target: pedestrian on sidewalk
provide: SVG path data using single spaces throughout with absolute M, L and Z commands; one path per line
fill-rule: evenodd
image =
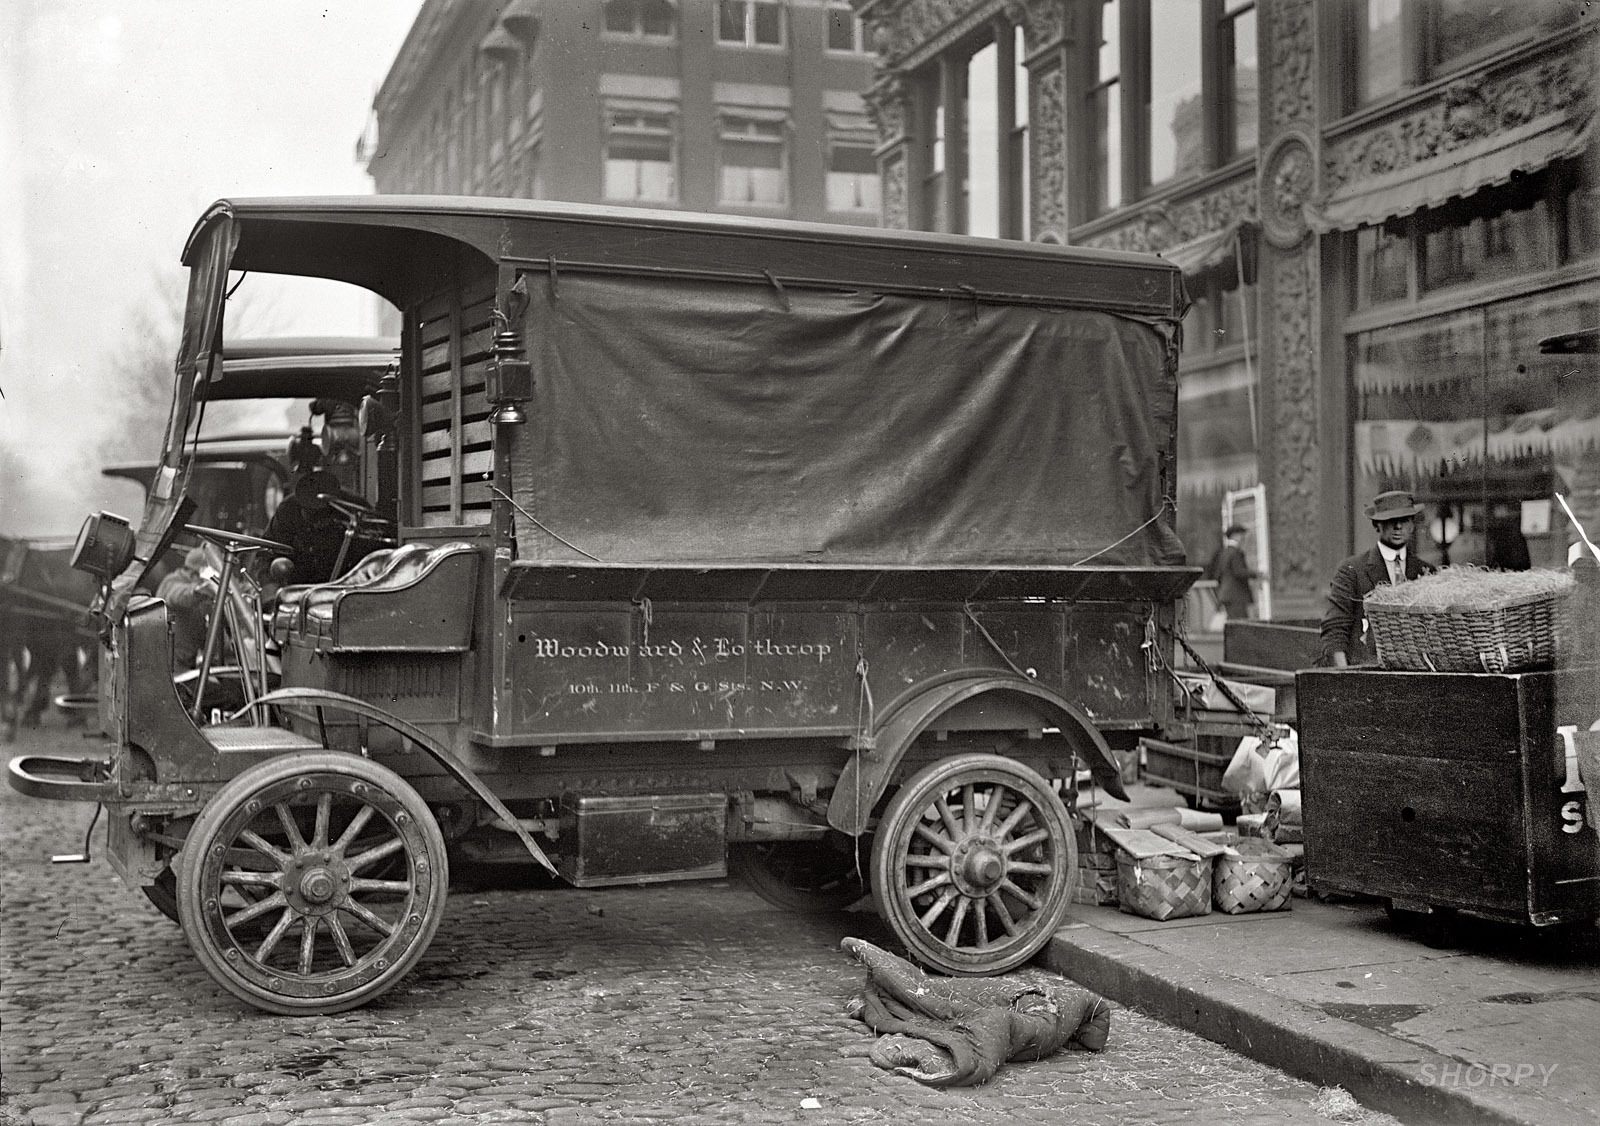
M 1390 491 L 1378 494 L 1364 512 L 1371 519 L 1378 541 L 1373 547 L 1344 559 L 1337 569 L 1330 585 L 1328 604 L 1320 625 L 1320 664 L 1335 667 L 1372 663 L 1377 657 L 1369 635 L 1364 610 L 1364 597 L 1378 585 L 1415 579 L 1436 569 L 1417 557 L 1412 541 L 1417 517 L 1423 509 L 1408 491 Z
M 1234 523 L 1225 528 L 1223 541 L 1206 570 L 1206 575 L 1217 582 L 1216 597 L 1227 619 L 1240 620 L 1248 618 L 1254 601 L 1252 583 L 1257 574 L 1250 566 L 1242 547 L 1242 541 L 1248 530 L 1243 524 Z

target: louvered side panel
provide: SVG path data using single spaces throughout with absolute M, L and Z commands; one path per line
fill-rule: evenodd
M 420 379 L 417 406 L 420 446 L 418 451 L 420 516 L 423 526 L 480 525 L 490 523 L 492 512 L 493 447 L 486 387 L 494 330 L 494 295 L 492 279 L 484 279 L 426 302 L 419 311 Z

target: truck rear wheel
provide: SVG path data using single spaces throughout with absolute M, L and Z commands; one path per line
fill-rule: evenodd
M 202 966 L 225 989 L 262 1010 L 288 1015 L 327 1014 L 356 1007 L 384 993 L 406 975 L 429 945 L 442 917 L 448 884 L 445 842 L 434 816 L 409 784 L 388 768 L 351 753 L 316 752 L 286 755 L 251 767 L 225 785 L 202 810 L 188 837 L 178 880 L 178 910 L 184 933 Z
M 992 754 L 965 754 L 929 765 L 908 779 L 893 796 L 877 828 L 872 851 L 871 884 L 878 911 L 916 959 L 934 970 L 961 976 L 1000 974 L 1027 961 L 1046 943 L 1064 918 L 1077 876 L 1077 850 L 1069 815 L 1051 785 L 1039 774 L 1014 760 Z
M 853 850 L 837 848 L 827 840 L 815 841 L 759 841 L 732 845 L 729 851 L 730 869 L 760 897 L 773 905 L 799 913 L 822 914 L 840 912 L 863 897 L 866 890 Z

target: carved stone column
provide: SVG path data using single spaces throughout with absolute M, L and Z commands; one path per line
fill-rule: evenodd
M 868 112 L 879 133 L 878 162 L 882 186 L 882 221 L 885 228 L 910 229 L 912 225 L 909 194 L 911 164 L 915 158 L 909 129 L 910 109 L 907 85 L 898 71 L 882 70 L 877 76 L 872 87 L 864 96 Z
M 1342 521 L 1343 513 L 1322 511 L 1328 502 L 1319 462 L 1320 428 L 1332 421 L 1319 418 L 1319 379 L 1342 377 L 1341 357 L 1333 356 L 1319 364 L 1320 278 L 1319 240 L 1310 233 L 1303 206 L 1313 198 L 1320 159 L 1317 107 L 1315 13 L 1313 0 L 1277 0 L 1257 7 L 1261 23 L 1260 152 L 1257 197 L 1264 238 L 1259 265 L 1261 289 L 1261 402 L 1258 459 L 1267 495 L 1274 617 L 1317 617 L 1327 581 L 1319 551 L 1323 521 Z
M 1025 65 L 1028 71 L 1029 93 L 1028 137 L 1030 177 L 1030 229 L 1034 240 L 1066 243 L 1069 226 L 1068 142 L 1073 114 L 1068 93 L 1068 56 L 1071 39 L 1071 15 L 1066 0 L 1005 0 L 1004 14 L 1024 31 Z

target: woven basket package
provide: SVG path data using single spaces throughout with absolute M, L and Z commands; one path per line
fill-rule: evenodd
M 1553 571 L 1494 572 L 1472 567 L 1455 567 L 1403 583 L 1380 585 L 1366 596 L 1364 608 L 1382 666 L 1393 670 L 1498 673 L 1549 665 L 1556 661 L 1569 629 L 1567 598 L 1574 584 L 1570 573 Z
M 1215 857 L 1213 875 L 1213 899 L 1217 909 L 1230 914 L 1280 910 L 1289 906 L 1292 884 L 1292 856 L 1265 840 L 1243 839 L 1231 847 L 1237 855 L 1224 855 Z
M 1124 912 L 1162 921 L 1169 919 L 1209 914 L 1212 906 L 1212 860 L 1186 855 L 1182 856 L 1166 855 L 1137 859 L 1124 853 L 1118 853 L 1118 888 L 1120 909 Z

